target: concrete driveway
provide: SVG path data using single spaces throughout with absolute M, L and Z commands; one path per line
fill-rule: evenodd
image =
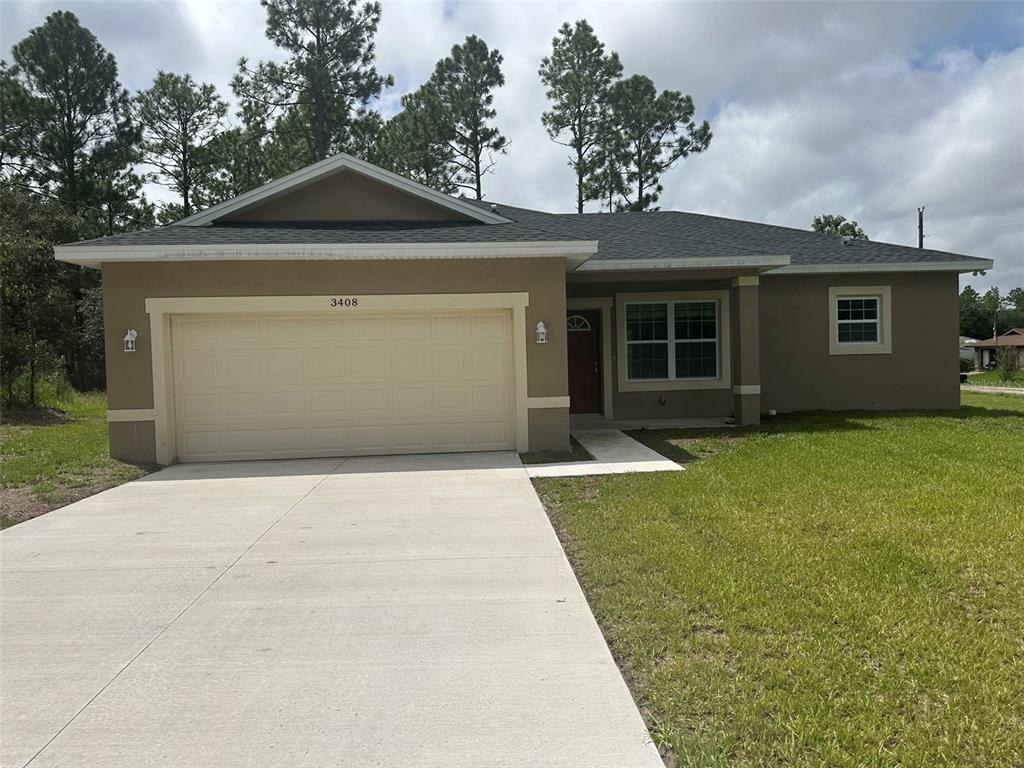
M 190 767 L 327 766 L 471 766 L 655 768 L 662 764 L 517 456 L 511 453 L 175 466 L 0 533 L 0 741 L 2 766 Z

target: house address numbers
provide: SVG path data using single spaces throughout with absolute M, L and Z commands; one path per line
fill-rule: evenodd
M 330 300 L 330 306 L 333 308 L 353 308 L 358 307 L 359 301 L 358 297 L 332 297 Z

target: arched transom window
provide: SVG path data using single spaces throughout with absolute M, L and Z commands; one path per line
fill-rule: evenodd
M 567 331 L 571 332 L 580 331 L 592 331 L 591 325 L 588 319 L 580 315 L 569 315 L 567 318 Z

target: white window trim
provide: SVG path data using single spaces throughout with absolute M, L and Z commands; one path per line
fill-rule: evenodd
M 618 392 L 719 389 L 731 389 L 731 340 L 729 290 L 716 291 L 616 294 L 616 339 L 618 384 Z M 712 301 L 717 302 L 718 338 L 718 375 L 712 378 L 656 379 L 631 380 L 628 376 L 626 330 L 626 304 L 655 304 L 679 302 L 695 302 Z M 669 371 L 674 372 L 674 332 L 670 332 L 669 337 L 666 341 L 670 348 Z M 674 331 L 674 315 L 670 308 L 670 331 Z
M 830 355 L 891 354 L 892 321 L 891 316 L 891 286 L 830 286 L 828 290 L 828 334 Z M 838 319 L 838 300 L 843 299 L 857 299 L 872 298 L 878 299 L 880 305 L 878 314 L 879 332 L 878 342 L 840 342 L 838 335 L 840 321 Z

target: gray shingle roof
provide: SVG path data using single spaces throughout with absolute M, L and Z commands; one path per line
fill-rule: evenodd
M 422 243 L 427 244 L 479 242 L 487 243 L 598 240 L 600 250 L 590 261 L 642 259 L 678 259 L 735 256 L 789 256 L 793 265 L 925 264 L 973 259 L 959 254 L 871 241 L 855 241 L 847 246 L 839 237 L 786 227 L 676 211 L 602 214 L 553 214 L 499 204 L 497 212 L 513 221 L 507 224 L 406 222 L 300 222 L 215 224 L 207 226 L 169 226 L 86 241 L 74 245 L 105 246 L 144 246 Z

